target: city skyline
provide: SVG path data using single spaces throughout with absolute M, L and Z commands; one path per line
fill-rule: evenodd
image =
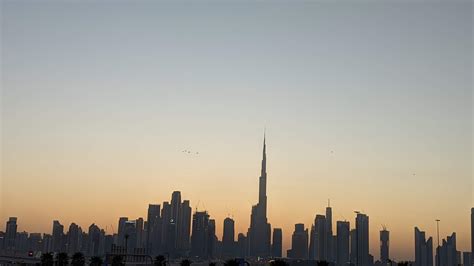
M 434 239 L 436 235 L 436 219 L 440 219 L 440 237 L 456 232 L 457 249 L 465 251 L 470 249 L 469 209 L 473 206 L 472 155 L 472 1 L 432 2 L 367 1 L 362 3 L 298 1 L 294 2 L 164 3 L 145 1 L 139 4 L 122 1 L 113 4 L 101 1 L 45 2 L 44 1 L 1 1 L 1 139 L 0 222 L 18 216 L 20 231 L 50 232 L 52 221 L 57 220 L 66 227 L 73 222 L 85 229 L 93 223 L 104 229 L 116 226 L 119 217 L 146 218 L 149 204 L 162 204 L 173 191 L 180 191 L 193 210 L 207 210 L 216 223 L 216 235 L 222 237 L 224 219 L 230 215 L 235 221 L 235 235 L 249 232 L 252 207 L 259 202 L 258 178 L 261 174 L 261 136 L 265 126 L 267 148 L 266 217 L 272 228 L 282 228 L 284 255 L 290 247 L 295 224 L 302 223 L 309 234 L 317 214 L 326 216 L 327 199 L 331 200 L 333 232 L 337 221 L 346 220 L 355 227 L 354 210 L 369 215 L 370 252 L 378 255 L 379 232 L 384 224 L 390 232 L 390 257 L 409 260 L 413 255 L 413 230 L 415 226 Z

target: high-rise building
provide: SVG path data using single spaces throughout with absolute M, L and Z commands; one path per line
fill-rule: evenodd
M 356 260 L 356 266 L 369 266 L 370 262 L 369 253 L 369 217 L 366 215 L 361 213 L 357 213 L 356 220 L 356 255 L 357 253 Z
M 463 252 L 463 266 L 472 266 L 473 263 L 471 255 L 471 252 Z
M 156 255 L 160 254 L 161 242 L 162 222 L 160 212 L 161 205 L 149 204 L 147 217 L 146 240 L 146 249 L 148 254 L 156 256 Z
M 118 223 L 118 245 L 121 246 L 125 246 L 125 224 L 128 220 L 128 217 L 120 217 Z
M 333 239 L 332 222 L 332 209 L 329 204 L 329 199 L 328 202 L 328 207 L 326 207 L 325 226 L 325 230 L 326 238 L 324 244 L 325 244 L 325 248 L 324 248 L 326 253 L 325 256 L 325 260 L 329 262 L 335 262 L 335 251 L 333 248 L 332 237 Z
M 144 222 L 143 218 L 139 217 L 141 218 L 136 219 L 135 223 L 136 235 L 136 247 L 139 248 L 143 248 L 144 246 Z
M 474 208 L 471 208 L 471 255 L 474 256 Z
M 224 219 L 223 227 L 222 248 L 222 256 L 225 258 L 233 257 L 236 255 L 235 252 L 235 223 L 233 219 L 229 217 L 228 217 Z
M 350 232 L 350 262 L 352 265 L 356 265 L 357 257 L 357 231 L 356 229 L 352 229 Z
M 162 217 L 162 229 L 161 233 L 162 245 L 161 251 L 170 254 L 171 257 L 178 257 L 187 256 L 189 249 L 190 240 L 191 210 L 190 204 L 188 200 L 181 202 L 181 193 L 178 191 L 174 191 L 172 195 L 171 204 L 167 202 L 163 202 Z
M 249 249 L 250 256 L 255 257 L 269 257 L 271 253 L 271 226 L 267 220 L 267 200 L 266 189 L 267 183 L 266 160 L 266 150 L 265 137 L 264 135 L 263 151 L 263 155 L 261 167 L 261 174 L 259 180 L 259 200 L 257 204 L 252 207 L 250 225 L 247 236 L 248 237 Z
M 447 238 L 442 240 L 442 244 L 441 246 L 437 248 L 436 257 L 436 265 L 439 266 L 457 266 L 460 259 L 458 259 L 458 252 L 456 246 L 456 233 L 452 233 L 452 235 L 447 237 Z
M 325 216 L 323 215 L 316 215 L 315 221 L 314 226 L 315 224 L 315 243 L 314 248 L 316 252 L 315 253 L 315 259 L 319 261 L 328 261 L 328 256 L 327 250 L 328 246 L 326 242 L 328 240 L 327 229 L 328 228 L 326 224 L 327 221 Z
M 216 231 L 216 227 L 215 220 L 213 219 L 209 219 L 208 234 L 208 244 L 207 242 L 208 248 L 208 258 L 213 258 L 216 256 L 217 252 L 217 244 L 218 240 L 215 233 Z
M 90 256 L 100 256 L 104 254 L 103 245 L 104 245 L 103 241 L 103 237 L 101 231 L 99 227 L 93 223 L 89 226 L 88 231 L 88 251 L 87 255 Z
M 53 251 L 56 252 L 60 252 L 64 251 L 63 247 L 63 243 L 64 227 L 59 221 L 55 220 L 53 222 L 52 234 L 52 238 L 53 242 L 52 241 L 53 247 Z
M 73 254 L 80 251 L 80 240 L 82 235 L 82 231 L 80 231 L 80 227 L 76 224 L 75 223 L 71 223 L 68 230 L 67 237 L 67 251 L 69 254 Z
M 338 266 L 343 266 L 350 262 L 349 251 L 349 242 L 350 230 L 350 226 L 349 222 L 345 221 L 338 221 L 337 224 L 337 256 L 337 260 L 336 261 Z
M 123 233 L 124 235 L 124 245 L 122 246 L 126 247 L 126 249 L 128 253 L 132 253 L 136 247 L 137 239 L 136 221 L 134 220 L 125 221 Z
M 238 236 L 238 243 L 237 241 L 238 249 L 238 253 L 239 257 L 240 257 L 244 258 L 248 256 L 248 243 L 247 238 L 243 233 L 239 233 Z
M 278 258 L 282 257 L 282 229 L 280 228 L 274 228 L 273 231 L 273 235 L 272 240 L 273 238 L 272 247 L 272 257 L 274 257 Z
M 295 224 L 295 229 L 292 236 L 292 246 L 290 250 L 289 249 L 287 255 L 289 258 L 302 259 L 308 259 L 308 229 L 304 229 L 304 224 Z
M 15 247 L 15 241 L 17 233 L 17 218 L 15 217 L 9 217 L 9 219 L 6 224 L 6 228 L 4 240 L 4 249 L 9 250 L 13 250 Z
M 430 237 L 426 241 L 425 233 L 424 231 L 420 231 L 417 226 L 415 229 L 415 266 L 433 266 L 433 253 L 432 238 Z
M 209 229 L 209 215 L 206 210 L 201 212 L 197 211 L 193 215 L 192 227 L 191 244 L 191 255 L 194 257 L 207 258 L 208 254 Z
M 384 226 L 383 230 L 380 231 L 380 261 L 385 264 L 389 262 L 389 232 Z

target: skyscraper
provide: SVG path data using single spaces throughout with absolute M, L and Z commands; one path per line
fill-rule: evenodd
M 333 245 L 332 240 L 333 236 L 332 225 L 332 209 L 329 204 L 329 199 L 328 201 L 328 206 L 326 207 L 325 228 L 326 239 L 325 240 L 325 250 L 326 254 L 325 256 L 325 260 L 329 262 L 334 262 L 335 260 L 335 250 L 333 250 Z
M 15 246 L 15 242 L 17 231 L 17 218 L 15 217 L 10 217 L 6 224 L 6 229 L 4 241 L 4 248 L 7 250 L 13 250 Z
M 247 235 L 249 243 L 249 250 L 250 256 L 255 257 L 269 257 L 271 250 L 271 227 L 267 220 L 267 203 L 266 186 L 267 182 L 266 161 L 266 148 L 265 137 L 264 135 L 263 150 L 263 156 L 261 166 L 261 174 L 259 180 L 259 200 L 256 205 L 252 206 L 250 226 L 249 230 Z
M 224 219 L 223 229 L 222 246 L 222 256 L 226 258 L 235 256 L 235 225 L 234 220 L 229 217 L 228 217 Z
M 53 247 L 53 251 L 56 252 L 60 252 L 64 251 L 63 248 L 63 243 L 64 227 L 59 221 L 55 220 L 53 222 L 52 234 L 53 242 L 52 241 Z
M 135 223 L 137 240 L 136 243 L 136 247 L 139 248 L 143 248 L 144 244 L 144 222 L 143 218 L 139 217 L 141 218 L 136 219 Z
M 191 253 L 192 257 L 207 258 L 208 253 L 209 221 L 209 214 L 205 211 L 200 212 L 196 211 L 193 215 L 192 225 L 191 246 Z
M 385 264 L 389 262 L 389 232 L 384 226 L 383 230 L 380 231 L 380 261 Z
M 282 257 L 282 229 L 280 228 L 274 228 L 273 231 L 273 235 L 272 240 L 273 238 L 272 247 L 272 257 L 278 257 L 276 258 Z
M 128 217 L 120 217 L 118 223 L 118 245 L 121 246 L 125 246 L 125 224 L 128 220 Z
M 418 229 L 418 227 L 415 227 L 415 266 L 433 266 L 433 254 L 432 239 L 430 236 L 427 241 L 425 237 L 425 232 Z
M 326 217 L 323 215 L 316 215 L 315 220 L 314 226 L 315 233 L 314 240 L 315 260 L 322 261 L 328 261 L 327 250 L 328 244 L 327 246 L 326 240 L 327 242 L 327 232 Z
M 343 266 L 347 264 L 350 260 L 349 253 L 349 244 L 350 226 L 349 222 L 345 221 L 338 221 L 337 224 L 337 259 L 336 261 L 338 266 Z
M 356 229 L 352 229 L 351 231 L 350 229 L 350 260 L 351 264 L 356 265 L 357 257 L 357 231 Z
M 146 243 L 146 250 L 149 255 L 157 255 L 160 253 L 161 241 L 162 224 L 160 210 L 160 205 L 149 204 L 147 216 L 147 220 Z
M 449 236 L 445 239 L 442 240 L 442 244 L 438 249 L 437 247 L 436 260 L 436 265 L 439 266 L 455 266 L 459 264 L 458 261 L 458 252 L 456 246 L 456 233 L 452 233 L 451 236 Z
M 471 208 L 471 256 L 474 256 L 474 208 Z
M 308 229 L 304 229 L 304 224 L 299 223 L 301 224 L 295 224 L 295 229 L 292 236 L 292 246 L 287 255 L 289 258 L 302 259 L 307 259 L 308 257 Z
M 68 233 L 67 236 L 67 251 L 69 254 L 73 254 L 79 251 L 80 245 L 80 239 L 82 235 L 82 231 L 78 225 L 74 223 L 71 223 L 69 227 Z
M 366 215 L 361 213 L 357 213 L 356 220 L 356 255 L 357 253 L 356 260 L 356 266 L 369 266 L 369 217 Z

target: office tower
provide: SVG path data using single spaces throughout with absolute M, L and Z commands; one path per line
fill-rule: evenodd
M 38 251 L 42 251 L 42 237 L 41 233 L 30 233 L 28 241 L 29 250 L 36 252 Z
M 302 259 L 307 259 L 308 257 L 308 229 L 304 229 L 304 224 L 295 224 L 295 229 L 292 236 L 292 246 L 287 255 L 289 258 Z
M 128 217 L 121 217 L 119 218 L 118 227 L 118 245 L 124 247 L 125 245 L 125 224 L 128 220 Z
M 90 256 L 99 256 L 103 254 L 103 252 L 101 249 L 101 231 L 99 227 L 93 223 L 89 226 L 88 231 L 88 253 L 86 253 Z
M 350 262 L 349 251 L 350 223 L 346 221 L 338 221 L 337 224 L 337 249 L 336 247 L 337 253 L 337 257 L 336 262 L 338 266 L 343 266 Z
M 206 210 L 201 212 L 197 211 L 193 215 L 191 241 L 191 253 L 192 257 L 207 258 L 208 253 L 209 223 L 209 216 Z
M 67 237 L 67 251 L 69 254 L 73 254 L 80 251 L 80 237 L 82 232 L 79 232 L 80 228 L 77 224 L 73 223 L 71 223 L 68 230 Z
M 60 222 L 56 220 L 54 220 L 53 223 L 52 233 L 53 243 L 53 251 L 56 252 L 62 252 L 63 250 L 63 244 L 64 226 L 60 224 Z
M 161 206 L 159 205 L 149 204 L 147 216 L 147 221 L 146 242 L 146 246 L 147 254 L 157 256 L 160 252 L 161 243 L 162 221 L 160 211 Z
M 28 248 L 28 233 L 26 232 L 18 232 L 15 241 L 15 250 L 20 251 L 26 252 Z
M 44 253 L 48 253 L 53 251 L 53 239 L 52 235 L 48 234 L 43 234 L 43 247 L 42 252 Z
M 237 244 L 238 248 L 238 253 L 239 257 L 244 258 L 248 256 L 248 243 L 247 238 L 243 233 L 239 233 L 238 236 L 238 240 Z
M 272 240 L 273 238 L 272 249 L 272 257 L 281 258 L 282 256 L 282 229 L 280 228 L 274 228 L 273 231 L 273 235 Z
M 425 232 L 418 229 L 418 227 L 415 227 L 415 266 L 433 266 L 433 254 L 432 239 L 430 236 L 427 241 L 425 237 Z
M 139 217 L 141 218 L 136 219 L 135 223 L 136 235 L 136 247 L 139 248 L 143 248 L 144 246 L 144 222 L 143 218 Z
M 328 261 L 327 250 L 328 244 L 327 246 L 326 240 L 327 242 L 327 232 L 326 217 L 323 215 L 316 215 L 315 221 L 314 226 L 315 224 L 315 243 L 314 247 L 315 251 L 315 259 L 319 261 Z
M 136 226 L 136 221 L 132 220 L 125 222 L 124 227 L 123 233 L 124 235 L 124 246 L 126 249 L 128 253 L 132 253 L 135 248 L 136 248 L 137 238 L 136 231 L 137 233 Z
M 4 249 L 9 250 L 13 250 L 15 247 L 15 241 L 17 233 L 17 218 L 15 217 L 10 217 L 6 224 L 6 228 L 4 240 Z
M 350 263 L 354 265 L 356 265 L 357 255 L 357 233 L 356 229 L 352 229 L 350 232 Z
M 270 256 L 271 248 L 271 226 L 267 220 L 267 202 L 266 187 L 267 183 L 266 160 L 266 150 L 265 137 L 264 135 L 263 150 L 263 156 L 261 166 L 261 174 L 259 180 L 259 200 L 256 205 L 252 206 L 251 215 L 250 227 L 247 234 L 249 245 L 249 252 L 251 257 L 266 257 Z
M 183 254 L 184 254 L 190 250 L 190 240 L 191 220 L 192 216 L 191 218 L 192 209 L 191 209 L 189 200 L 184 200 L 181 205 L 181 213 L 179 221 L 179 229 L 180 233 L 179 234 L 178 249 L 182 255 Z
M 308 256 L 309 260 L 315 260 L 317 251 L 316 248 L 316 241 L 317 235 L 316 231 L 315 226 L 316 225 L 312 224 L 309 235 L 309 243 Z
M 389 232 L 384 226 L 383 230 L 380 231 L 380 261 L 385 264 L 389 262 Z
M 474 257 L 473 253 L 474 255 L 474 208 L 471 208 L 471 255 L 473 255 Z
M 181 202 L 181 193 L 175 190 L 172 194 L 171 204 L 164 201 L 161 218 L 162 225 L 161 238 L 162 252 L 169 253 L 171 257 L 177 257 L 186 256 L 189 250 L 191 217 L 191 208 L 188 200 Z
M 447 239 L 443 239 L 442 241 L 442 245 L 438 248 L 437 247 L 436 258 L 436 265 L 439 266 L 454 266 L 458 265 L 458 252 L 456 246 L 456 233 L 452 233 L 452 235 L 447 237 Z
M 324 244 L 325 244 L 325 248 L 324 249 L 326 254 L 325 255 L 325 260 L 329 262 L 334 262 L 335 260 L 335 250 L 332 249 L 333 245 L 332 240 L 333 236 L 332 225 L 332 209 L 329 204 L 330 204 L 328 199 L 328 207 L 326 207 L 325 226 L 325 230 L 326 238 Z
M 471 252 L 463 252 L 463 266 L 472 266 L 473 263 L 471 255 Z
M 235 246 L 235 224 L 234 220 L 228 217 L 224 219 L 223 227 L 222 246 L 222 256 L 225 258 L 229 258 L 235 256 L 234 248 Z
M 369 261 L 369 217 L 366 215 L 361 213 L 357 213 L 356 220 L 356 263 L 357 266 L 367 266 L 370 264 Z
M 217 242 L 218 242 L 217 238 L 215 234 L 216 229 L 215 220 L 213 219 L 209 219 L 208 234 L 208 258 L 214 258 L 217 250 Z

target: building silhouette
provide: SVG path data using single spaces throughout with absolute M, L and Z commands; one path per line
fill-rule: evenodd
M 339 266 L 343 266 L 350 262 L 349 244 L 350 234 L 350 226 L 349 222 L 345 221 L 339 221 L 336 223 L 337 245 L 337 255 L 336 264 Z
M 463 266 L 472 266 L 473 263 L 471 255 L 471 252 L 464 252 L 462 253 L 463 257 Z
M 426 240 L 425 232 L 418 229 L 418 227 L 415 227 L 415 266 L 433 266 L 433 251 L 432 238 L 430 237 Z
M 64 251 L 63 247 L 63 243 L 64 227 L 59 221 L 55 220 L 53 222 L 52 234 L 53 246 L 53 251 L 56 252 L 60 252 Z
M 295 224 L 295 228 L 292 237 L 292 245 L 290 250 L 288 250 L 287 255 L 289 258 L 300 259 L 308 259 L 308 229 L 305 229 L 304 224 L 300 223 L 299 224 Z
M 355 240 L 356 246 L 356 266 L 366 266 L 370 265 L 369 246 L 369 217 L 366 215 L 361 213 L 357 213 L 356 220 L 356 242 Z
M 273 229 L 273 233 L 272 240 L 273 238 L 272 247 L 272 257 L 281 258 L 282 256 L 282 229 L 280 228 L 275 228 Z
M 455 266 L 459 264 L 460 264 L 460 253 L 458 256 L 458 252 L 456 246 L 456 233 L 453 233 L 445 239 L 442 240 L 442 244 L 441 246 L 436 248 L 436 261 L 435 265 L 440 266 Z
M 474 256 L 474 208 L 471 208 L 471 255 Z
M 205 211 L 197 211 L 193 214 L 192 223 L 191 248 L 191 256 L 194 257 L 204 258 L 208 258 L 210 252 L 209 250 L 210 244 L 209 245 L 210 240 L 209 237 L 210 233 L 209 214 Z
M 325 260 L 329 262 L 335 262 L 335 255 L 336 257 L 333 240 L 332 219 L 332 209 L 329 204 L 329 200 L 328 202 L 328 206 L 326 207 L 325 226 L 325 232 L 326 236 L 325 243 Z
M 389 262 L 389 231 L 384 228 L 380 232 L 380 261 L 385 264 Z
M 247 235 L 249 247 L 249 255 L 252 257 L 269 257 L 271 253 L 271 226 L 267 220 L 267 202 L 266 187 L 267 183 L 266 160 L 266 148 L 265 137 L 264 135 L 263 150 L 263 156 L 261 166 L 261 174 L 259 180 L 259 200 L 256 205 L 252 206 L 250 224 Z
M 229 217 L 228 217 L 224 219 L 223 227 L 222 248 L 222 257 L 226 258 L 230 258 L 236 255 L 235 248 L 235 223 L 233 219 Z
M 146 232 L 146 248 L 147 254 L 155 256 L 159 254 L 160 252 L 162 233 L 162 221 L 160 211 L 162 207 L 158 204 L 149 204 L 148 209 L 147 215 Z
M 13 250 L 15 246 L 15 242 L 17 231 L 17 217 L 10 217 L 6 224 L 6 230 L 4 238 L 4 249 L 9 250 Z
M 328 241 L 328 236 L 327 231 L 328 227 L 326 223 L 326 216 L 317 214 L 314 223 L 311 229 L 310 235 L 309 254 L 309 259 L 313 260 L 324 261 L 328 261 L 327 250 L 328 246 L 326 242 Z
M 73 254 L 80 251 L 81 240 L 82 238 L 82 229 L 76 224 L 75 223 L 71 223 L 68 230 L 67 239 L 67 251 L 69 254 Z
M 125 225 L 128 220 L 128 217 L 120 217 L 118 223 L 118 239 L 117 244 L 120 246 L 125 246 Z

